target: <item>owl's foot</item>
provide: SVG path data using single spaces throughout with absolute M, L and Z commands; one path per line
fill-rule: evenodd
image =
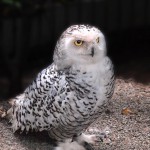
M 105 135 L 103 134 L 99 135 L 93 134 L 94 135 L 81 134 L 80 136 L 76 138 L 77 142 L 81 144 L 85 143 L 85 142 L 90 144 L 95 145 L 100 142 L 103 142 L 103 140 L 105 137 Z
M 93 146 L 95 146 L 103 141 L 101 134 L 100 136 L 99 136 L 95 134 L 91 135 L 89 135 L 82 133 L 80 136 L 76 137 L 76 141 L 81 145 L 83 145 L 83 147 L 87 150 L 95 150 Z
M 99 145 L 103 142 L 105 143 L 108 138 L 108 134 L 110 133 L 110 129 L 107 127 L 102 131 L 101 131 L 96 128 L 91 128 L 87 129 L 85 133 L 83 133 L 79 136 L 76 137 L 76 141 L 80 144 L 84 146 L 86 149 L 87 150 L 94 150 L 93 146 L 101 146 Z
M 111 129 L 110 131 L 109 127 L 104 128 L 106 129 L 100 130 L 96 128 L 88 128 L 85 133 L 87 134 L 94 135 L 95 135 L 96 138 L 94 138 L 98 140 L 96 141 L 101 141 L 102 142 L 108 138 L 108 136 L 111 132 Z

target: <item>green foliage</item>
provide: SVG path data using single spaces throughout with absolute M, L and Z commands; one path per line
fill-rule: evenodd
M 21 7 L 21 3 L 20 0 L 1 0 L 3 3 L 15 6 L 20 8 Z
M 21 8 L 22 3 L 21 0 L 1 0 L 1 2 L 5 4 L 11 5 L 16 7 Z M 55 0 L 53 1 L 55 3 L 56 1 L 57 3 L 66 4 L 75 0 Z M 26 3 L 30 5 L 30 4 L 34 4 L 35 3 L 36 4 L 36 1 L 35 0 L 27 0 Z M 37 1 L 38 3 L 40 0 Z M 45 0 L 45 1 L 47 1 Z M 42 1 L 42 0 L 41 0 Z
M 58 2 L 64 4 L 66 4 L 75 0 L 55 0 Z

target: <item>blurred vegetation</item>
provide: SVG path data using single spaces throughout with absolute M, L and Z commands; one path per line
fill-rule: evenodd
M 64 4 L 68 4 L 67 3 L 75 1 L 76 0 L 54 0 L 52 1 Z
M 74 0 L 0 0 L 0 16 L 5 16 L 5 17 L 9 16 L 8 17 L 13 15 L 16 16 L 26 14 L 31 14 L 36 13 L 40 11 L 40 12 L 45 10 L 45 7 L 48 1 L 49 4 L 58 3 L 64 5 L 65 5 L 71 2 L 76 1 Z
M 21 7 L 23 1 L 24 4 L 25 2 L 29 4 L 35 4 L 40 2 L 41 1 L 42 2 L 46 0 L 2 0 L 0 1 L 6 4 L 13 5 L 17 7 Z M 63 4 L 74 1 L 75 0 L 53 0 L 53 3 L 57 2 L 58 3 L 63 3 Z
M 8 15 L 8 17 L 14 15 L 12 16 L 16 16 L 26 14 L 31 14 L 39 11 L 44 10 L 44 4 L 45 4 L 47 0 L 1 0 L 0 5 L 0 15 L 3 16 L 7 17 Z
M 19 8 L 21 7 L 21 1 L 19 0 L 2 0 L 2 4 L 3 3 L 10 5 L 13 5 Z

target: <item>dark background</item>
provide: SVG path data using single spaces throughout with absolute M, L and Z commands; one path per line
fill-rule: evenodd
M 108 54 L 114 62 L 117 76 L 121 76 L 127 78 L 131 78 L 145 84 L 149 84 L 150 78 L 150 0 L 2 0 L 0 3 L 0 99 L 10 98 L 23 91 L 25 88 L 35 77 L 37 73 L 52 62 L 53 51 L 57 40 L 61 33 L 69 26 L 73 24 L 90 24 L 96 26 L 102 30 L 105 35 L 107 40 Z

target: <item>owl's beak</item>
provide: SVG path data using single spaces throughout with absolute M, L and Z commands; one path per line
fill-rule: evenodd
M 95 47 L 92 47 L 91 52 L 91 56 L 93 57 L 95 52 L 93 51 L 95 51 L 94 48 Z

